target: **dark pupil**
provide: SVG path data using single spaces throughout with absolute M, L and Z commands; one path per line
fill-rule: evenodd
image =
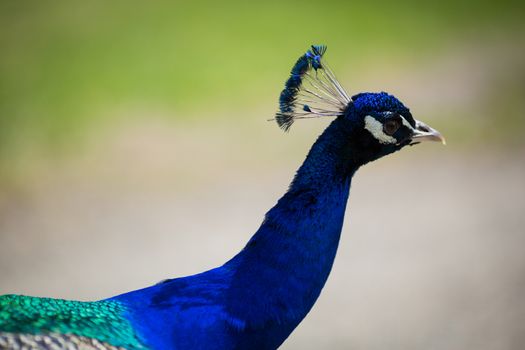
M 391 136 L 399 129 L 400 125 L 400 124 L 399 120 L 391 119 L 392 120 L 387 120 L 384 124 L 384 131 L 387 135 Z

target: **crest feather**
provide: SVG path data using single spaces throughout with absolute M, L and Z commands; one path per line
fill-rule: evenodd
M 296 119 L 301 119 L 323 117 L 336 117 L 342 115 L 347 106 L 352 100 L 337 80 L 323 58 L 328 46 L 324 45 L 312 45 L 310 49 L 296 61 L 295 65 L 291 68 L 290 76 L 285 83 L 285 87 L 280 95 L 279 102 L 279 109 L 274 118 L 279 126 L 287 132 Z

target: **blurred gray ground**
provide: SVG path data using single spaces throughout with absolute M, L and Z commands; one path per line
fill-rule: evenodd
M 147 286 L 165 278 L 192 274 L 221 264 L 241 248 L 260 224 L 264 214 L 282 194 L 324 121 L 315 121 L 297 126 L 293 133 L 284 137 L 276 128 L 260 124 L 260 135 L 231 132 L 232 128 L 180 130 L 159 126 L 138 127 L 111 138 L 111 143 L 99 142 L 73 164 L 57 166 L 34 181 L 31 189 L 12 194 L 0 207 L 0 294 L 9 293 L 92 300 Z M 448 147 L 430 144 L 413 147 L 361 169 L 354 179 L 340 249 L 330 278 L 314 309 L 284 345 L 282 349 L 471 349 L 484 350 L 523 349 L 525 342 L 525 217 L 525 165 L 522 151 L 490 150 L 488 146 L 463 149 L 450 140 Z

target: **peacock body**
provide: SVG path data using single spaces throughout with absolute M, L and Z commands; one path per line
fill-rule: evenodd
M 275 120 L 287 131 L 296 119 L 331 116 L 335 118 L 314 144 L 285 194 L 267 213 L 261 226 L 241 251 L 224 265 L 196 275 L 164 281 L 150 287 L 94 302 L 83 302 L 10 295 L 0 297 L 0 349 L 277 349 L 308 313 L 319 296 L 329 274 L 336 255 L 352 179 L 359 166 L 424 140 L 444 140 L 439 133 L 413 118 L 409 110 L 395 97 L 386 93 L 365 93 L 349 97 L 322 58 L 326 50 L 324 46 L 313 46 L 295 65 L 280 97 L 280 108 Z

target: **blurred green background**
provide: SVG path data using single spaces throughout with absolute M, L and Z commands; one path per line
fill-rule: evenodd
M 521 1 L 382 1 L 186 1 L 0 1 L 0 291 L 73 298 L 94 299 L 150 284 L 166 277 L 193 273 L 219 264 L 240 248 L 256 228 L 265 210 L 279 197 L 313 140 L 328 122 L 324 120 L 298 122 L 286 136 L 270 121 L 277 108 L 278 95 L 293 63 L 311 44 L 327 44 L 327 60 L 349 93 L 386 90 L 409 105 L 415 117 L 442 131 L 448 142 L 447 148 L 419 146 L 366 168 L 360 173 L 349 211 L 354 213 L 333 274 L 320 303 L 288 343 L 288 348 L 445 349 L 517 349 L 525 343 L 525 309 L 520 298 L 525 292 L 525 258 L 519 248 L 525 244 L 523 230 L 524 190 L 525 4 Z M 426 234 L 406 235 L 403 209 L 391 197 L 417 204 L 414 227 L 426 227 Z M 373 217 L 378 203 L 390 205 L 385 217 L 392 227 Z M 386 191 L 387 183 L 399 184 Z
M 329 60 L 350 92 L 358 92 L 366 76 L 386 73 L 402 85 L 406 75 L 415 75 L 437 62 L 460 60 L 459 67 L 444 67 L 427 81 L 419 81 L 409 88 L 427 93 L 427 99 L 441 99 L 437 107 L 428 111 L 428 118 L 446 118 L 445 131 L 459 136 L 457 142 L 474 141 L 484 142 L 486 136 L 497 142 L 522 144 L 521 129 L 524 125 L 520 106 L 525 88 L 524 49 L 524 8 L 519 1 L 488 2 L 460 1 L 429 2 L 409 1 L 346 2 L 342 1 L 266 1 L 255 4 L 239 1 L 149 2 L 3 1 L 0 5 L 0 77 L 0 162 L 3 175 L 8 175 L 31 161 L 31 157 L 51 156 L 77 148 L 92 131 L 135 115 L 158 111 L 172 120 L 219 122 L 236 118 L 268 118 L 275 108 L 277 95 L 295 58 L 312 43 L 326 43 L 329 47 Z M 377 90 L 386 89 L 395 90 L 396 85 L 378 81 L 370 89 Z M 435 91 L 433 79 L 437 79 L 450 96 L 439 96 L 444 91 Z M 468 91 L 455 87 L 457 80 L 463 84 Z

